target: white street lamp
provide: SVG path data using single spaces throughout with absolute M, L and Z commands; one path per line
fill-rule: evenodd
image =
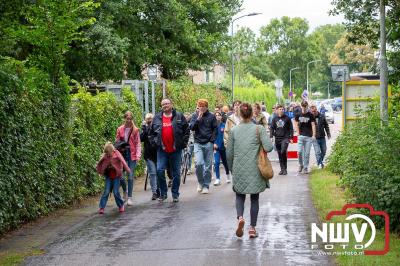
M 318 62 L 322 62 L 322 60 L 314 60 L 307 63 L 307 87 L 306 89 L 308 94 L 310 95 L 309 90 L 309 64 Z
M 292 93 L 292 76 L 291 78 L 292 71 L 300 69 L 299 67 L 295 67 L 295 68 L 290 69 L 290 93 L 289 94 L 291 99 L 293 94 Z
M 254 16 L 262 14 L 263 13 L 258 13 L 252 12 L 254 13 L 248 13 L 250 14 L 243 15 L 232 20 L 231 25 L 231 36 L 232 40 L 231 49 L 231 65 L 232 71 L 231 76 L 232 80 L 231 84 L 232 96 L 232 103 L 234 100 L 234 63 L 233 46 L 233 36 L 234 30 L 233 32 L 234 27 L 234 23 L 235 21 L 240 19 L 244 17 L 250 16 Z

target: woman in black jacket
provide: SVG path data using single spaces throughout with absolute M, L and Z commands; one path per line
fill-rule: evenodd
M 149 176 L 152 193 L 152 200 L 156 200 L 158 197 L 159 191 L 158 193 L 157 174 L 156 169 L 157 153 L 157 149 L 150 144 L 149 139 L 149 133 L 151 129 L 151 124 L 153 120 L 153 114 L 149 113 L 145 115 L 145 120 L 142 125 L 140 137 L 141 142 L 144 142 L 144 158 L 146 162 L 147 168 L 147 172 Z

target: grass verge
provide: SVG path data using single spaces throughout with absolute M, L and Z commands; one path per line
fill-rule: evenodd
M 325 222 L 326 215 L 331 211 L 336 210 L 341 210 L 346 202 L 346 196 L 344 190 L 337 185 L 339 180 L 338 176 L 324 169 L 325 170 L 313 170 L 310 176 L 310 183 L 313 201 L 316 208 L 321 222 Z M 390 248 L 388 253 L 384 256 L 350 255 L 335 255 L 336 263 L 341 266 L 348 265 L 370 265 L 389 266 L 400 265 L 400 236 L 391 233 L 390 238 Z M 384 241 L 385 239 L 383 230 L 377 230 L 375 240 L 373 244 L 367 249 L 382 249 L 384 246 Z M 345 221 L 343 216 L 337 216 L 332 221 L 339 222 L 343 222 Z M 353 246 L 357 243 L 351 236 L 349 246 Z M 333 251 L 339 252 L 343 251 L 342 247 L 338 246 Z M 369 240 L 370 232 L 367 232 L 365 238 Z
M 42 250 L 32 250 L 28 252 L 4 252 L 0 253 L 0 265 L 5 266 L 17 266 L 22 264 L 22 263 L 25 259 L 26 258 L 30 256 L 40 255 L 44 254 Z

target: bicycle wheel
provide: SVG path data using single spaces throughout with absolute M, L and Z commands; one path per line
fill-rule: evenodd
M 144 191 L 148 190 L 147 189 L 149 175 L 147 172 L 146 175 L 144 186 Z
M 188 168 L 187 170 L 188 160 L 188 153 L 185 153 L 184 159 L 183 162 L 182 170 L 181 179 L 183 176 L 183 184 L 185 184 L 187 174 Z

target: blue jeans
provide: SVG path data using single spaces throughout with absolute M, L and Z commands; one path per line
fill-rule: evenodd
M 318 138 L 317 141 L 318 144 L 320 149 L 320 157 L 318 163 L 319 164 L 323 165 L 323 161 L 326 154 L 327 148 L 326 144 L 326 140 L 324 136 L 323 138 Z
M 211 182 L 212 169 L 213 149 L 213 143 L 209 142 L 210 143 L 203 144 L 195 143 L 194 146 L 195 161 L 196 171 L 196 175 L 200 186 L 208 188 Z
M 168 153 L 158 148 L 157 155 L 157 174 L 159 185 L 160 190 L 161 198 L 167 198 L 167 193 L 168 189 L 166 180 L 165 175 L 165 170 L 169 167 L 172 177 L 172 185 L 171 190 L 173 198 L 179 198 L 180 176 L 181 158 L 182 150 L 177 150 L 172 153 Z
M 119 190 L 120 183 L 120 179 L 121 178 L 117 177 L 113 179 L 106 177 L 105 180 L 105 189 L 103 194 L 100 200 L 99 207 L 100 208 L 105 208 L 107 203 L 109 194 L 111 190 L 111 188 L 113 189 L 113 193 L 117 206 L 119 207 L 123 206 L 124 203 L 120 195 Z
M 226 175 L 230 174 L 229 173 L 226 156 L 226 151 L 225 149 L 221 150 L 218 149 L 214 151 L 214 168 L 217 180 L 218 179 L 220 179 L 220 170 L 219 168 L 221 160 L 225 169 Z
M 309 167 L 309 161 L 310 153 L 312 142 L 312 137 L 311 137 L 300 135 L 298 138 L 298 142 L 299 164 L 300 166 L 308 169 Z
M 132 197 L 134 184 L 134 178 L 135 170 L 137 165 L 137 161 L 135 160 L 132 161 L 131 158 L 131 154 L 129 149 L 127 149 L 124 154 L 124 156 L 123 156 L 131 171 L 132 172 L 128 175 L 125 171 L 125 174 L 120 183 L 125 194 L 126 192 L 126 185 L 125 176 L 127 176 L 128 180 L 128 197 Z
M 192 163 L 192 159 L 194 151 L 194 144 L 189 144 L 188 147 L 188 154 L 189 152 L 187 167 L 188 170 L 191 170 Z
M 312 142 L 314 149 L 315 154 L 317 163 L 319 166 L 321 159 L 321 150 L 319 145 L 317 141 L 317 139 L 313 141 Z
M 157 174 L 156 163 L 153 161 L 149 159 L 147 159 L 146 162 L 147 168 L 147 172 L 149 176 L 152 193 L 156 193 L 157 191 Z

